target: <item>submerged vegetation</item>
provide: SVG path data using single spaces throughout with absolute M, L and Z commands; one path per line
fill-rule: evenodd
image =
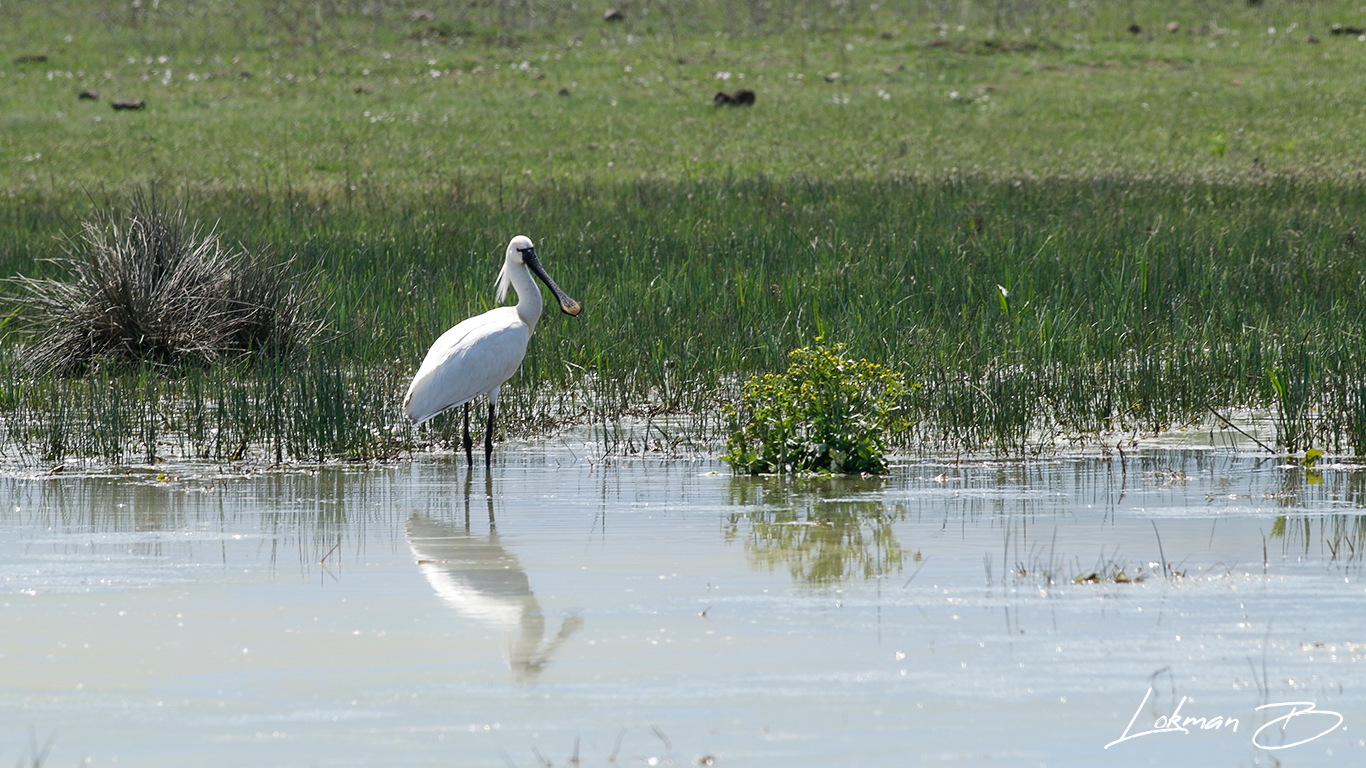
M 0 42 L 36 47 L 0 69 L 0 274 L 29 276 L 7 284 L 0 362 L 0 452 L 28 460 L 381 459 L 452 442 L 449 418 L 411 428 L 396 405 L 429 342 L 460 319 L 489 308 L 500 249 L 514 233 L 530 235 L 586 310 L 577 324 L 546 317 L 519 374 L 502 390 L 501 427 L 516 435 L 587 423 L 606 436 L 638 416 L 667 448 L 717 444 L 727 433 L 722 407 L 741 399 L 744 380 L 786 368 L 789 352 L 823 338 L 902 377 L 888 449 L 1025 453 L 1114 433 L 1153 434 L 1245 408 L 1272 412 L 1280 450 L 1366 454 L 1365 189 L 1357 137 L 1366 97 L 1344 87 L 1366 58 L 1366 44 L 1326 31 L 1359 11 L 1353 4 L 1213 8 L 1203 3 L 1159 3 L 1136 10 L 1047 1 L 1012 10 L 967 2 L 949 19 L 934 5 L 888 3 L 878 9 L 778 3 L 747 20 L 728 3 L 645 6 L 618 24 L 572 8 L 522 17 L 491 6 L 276 2 L 146 6 L 5 4 Z M 226 344 L 164 339 L 120 320 L 124 342 L 94 344 L 90 335 L 114 305 L 86 305 L 58 285 L 112 285 L 85 257 L 125 247 L 102 212 L 129 190 L 151 186 L 174 198 L 203 260 L 282 253 L 294 259 L 274 294 L 252 294 L 240 304 L 299 311 L 298 332 Z M 712 109 L 714 90 L 740 84 L 758 94 L 749 110 Z M 77 92 L 98 87 L 106 99 L 145 95 L 146 110 L 114 112 Z M 326 296 L 313 315 L 288 297 Z M 244 319 L 220 300 L 209 317 Z M 21 324 L 44 306 L 54 325 Z M 64 337 L 59 320 L 87 331 Z

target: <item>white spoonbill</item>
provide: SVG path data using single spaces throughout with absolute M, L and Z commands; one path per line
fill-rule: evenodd
M 465 405 L 463 443 L 469 465 L 473 464 L 469 431 L 469 402 L 481 394 L 488 394 L 489 408 L 485 439 L 486 466 L 491 462 L 495 412 L 500 387 L 517 371 L 525 355 L 529 339 L 542 312 L 542 295 L 532 276 L 533 272 L 552 291 L 565 315 L 578 316 L 582 306 L 569 296 L 549 277 L 540 264 L 532 240 L 520 235 L 513 238 L 506 249 L 505 260 L 497 280 L 497 300 L 503 301 L 510 286 L 517 292 L 518 302 L 515 306 L 502 306 L 463 321 L 441 335 L 428 352 L 406 393 L 403 404 L 405 415 L 415 423 L 420 424 L 453 407 Z

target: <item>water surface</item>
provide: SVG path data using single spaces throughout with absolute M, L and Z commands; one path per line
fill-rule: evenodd
M 490 475 L 444 456 L 399 464 L 252 475 L 199 467 L 79 476 L 0 476 L 0 762 L 142 766 L 341 765 L 675 765 L 798 766 L 987 763 L 995 765 L 1366 765 L 1366 586 L 1361 579 L 1366 472 L 1344 465 L 1312 471 L 1235 450 L 1154 450 L 1020 462 L 903 460 L 886 479 L 735 478 L 715 462 L 649 459 L 590 462 L 564 445 L 504 446 Z M 1344 725 L 1301 745 L 1270 752 L 1253 746 L 1253 732 L 1289 710 L 1260 705 L 1301 701 L 1342 714 Z M 1261 745 L 1288 745 L 1334 726 L 1336 717 L 1305 715 L 1261 731 Z M 1187 729 L 1105 744 L 1152 727 L 1179 707 Z

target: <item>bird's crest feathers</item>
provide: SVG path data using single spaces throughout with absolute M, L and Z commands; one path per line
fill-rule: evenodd
M 505 301 L 508 290 L 511 285 L 511 278 L 505 262 L 498 275 L 496 282 L 496 298 L 499 303 Z

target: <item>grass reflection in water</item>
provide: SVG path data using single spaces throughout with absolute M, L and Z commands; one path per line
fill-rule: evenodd
M 729 488 L 729 504 L 747 508 L 727 515 L 725 535 L 728 544 L 744 540 L 746 556 L 753 566 L 773 571 L 785 565 L 796 582 L 817 587 L 832 586 L 851 578 L 871 579 L 902 573 L 907 552 L 897 539 L 892 525 L 906 517 L 905 507 L 888 504 L 868 492 L 881 489 L 885 481 L 869 477 L 734 477 Z M 920 560 L 919 551 L 909 554 L 912 560 Z

